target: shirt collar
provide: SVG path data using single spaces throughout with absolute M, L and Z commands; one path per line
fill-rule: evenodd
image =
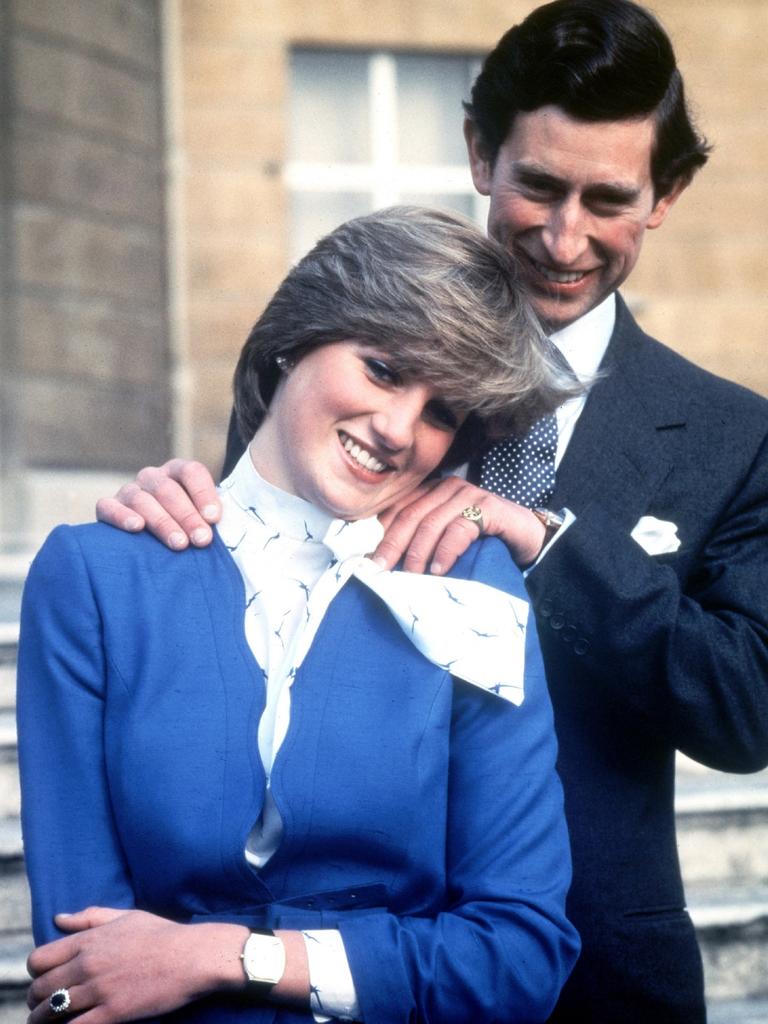
M 580 381 L 590 380 L 597 372 L 609 343 L 614 328 L 616 316 L 616 304 L 615 293 L 611 293 L 600 304 L 578 319 L 550 336 L 552 342 L 557 346 Z

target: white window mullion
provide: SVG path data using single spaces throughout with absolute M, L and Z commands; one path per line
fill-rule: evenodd
M 393 54 L 377 53 L 371 56 L 369 68 L 369 94 L 373 182 L 372 201 L 373 209 L 397 203 L 399 197 L 396 178 L 397 156 L 397 89 L 395 60 Z
M 371 192 L 374 187 L 374 177 L 371 166 L 363 164 L 326 164 L 292 161 L 285 166 L 285 180 L 289 189 L 311 192 Z
M 467 195 L 472 186 L 471 177 L 467 166 L 431 165 L 399 166 L 396 170 L 396 182 L 399 193 L 423 193 L 428 194 L 436 192 L 442 194 Z

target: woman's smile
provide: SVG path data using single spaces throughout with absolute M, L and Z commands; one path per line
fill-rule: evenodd
M 378 459 L 365 448 L 362 442 L 357 441 L 344 431 L 340 429 L 339 437 L 344 450 L 354 462 L 356 466 L 377 476 L 392 468 Z
M 251 457 L 259 473 L 270 483 L 315 504 L 338 518 L 357 519 L 377 514 L 414 489 L 438 465 L 450 447 L 460 422 L 432 385 L 400 375 L 387 352 L 357 341 L 327 343 L 305 354 L 280 380 L 266 417 L 250 445 Z

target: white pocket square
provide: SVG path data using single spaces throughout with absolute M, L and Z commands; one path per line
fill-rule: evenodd
M 681 541 L 677 535 L 677 525 L 669 521 L 664 521 L 652 516 L 643 516 L 638 521 L 631 533 L 631 537 L 650 555 L 656 555 L 675 552 L 680 546 Z

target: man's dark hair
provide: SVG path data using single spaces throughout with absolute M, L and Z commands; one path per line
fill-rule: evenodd
M 557 0 L 534 10 L 524 21 L 510 29 L 486 59 L 465 108 L 476 128 L 486 158 L 493 164 L 518 112 L 530 112 L 550 104 L 558 107 L 574 119 L 592 122 L 655 116 L 656 136 L 651 159 L 651 173 L 657 200 L 670 192 L 678 180 L 689 181 L 697 169 L 705 163 L 710 147 L 695 127 L 686 106 L 683 83 L 668 35 L 650 12 L 628 0 Z

